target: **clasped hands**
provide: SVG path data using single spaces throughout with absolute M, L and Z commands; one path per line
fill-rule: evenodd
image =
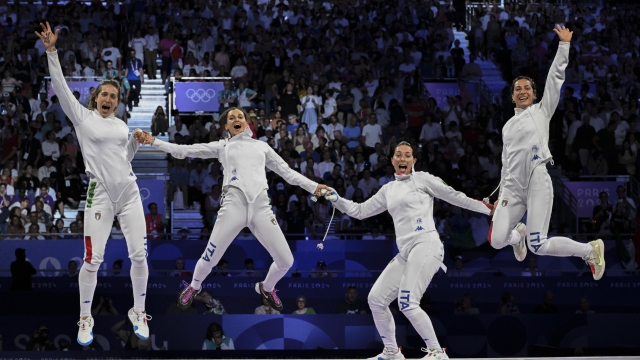
M 149 132 L 143 131 L 141 129 L 137 128 L 138 129 L 135 129 L 132 136 L 141 144 L 144 145 L 152 145 L 155 139 L 153 137 Z

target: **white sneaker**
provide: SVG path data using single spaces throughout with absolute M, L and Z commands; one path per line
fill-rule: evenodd
M 93 340 L 93 334 L 92 329 L 94 325 L 94 319 L 90 316 L 81 317 L 78 323 L 79 329 L 77 338 L 77 342 L 82 346 L 86 346 L 91 344 Z
M 518 244 L 513 245 L 514 254 L 517 260 L 521 262 L 525 259 L 527 254 L 526 235 L 526 224 L 519 222 L 514 229 L 520 233 L 520 240 Z
M 152 317 L 144 312 L 139 313 L 135 312 L 133 308 L 128 311 L 129 318 L 133 326 L 134 332 L 139 339 L 146 340 L 149 338 L 149 330 L 148 326 L 147 321 L 152 319 Z
M 437 349 L 433 349 L 421 348 L 422 351 L 427 353 L 427 355 L 421 359 L 426 360 L 448 360 L 449 358 L 447 354 L 445 353 L 446 349 L 439 350 Z
M 604 249 L 605 251 L 604 242 L 600 239 L 588 243 L 594 248 L 585 258 L 583 258 L 590 267 L 592 273 L 595 280 L 598 280 L 603 276 L 605 269 Z
M 369 360 L 405 360 L 404 356 L 401 352 L 401 347 L 399 347 L 397 351 L 393 352 L 389 350 L 385 347 L 382 353 L 374 357 L 366 359 Z

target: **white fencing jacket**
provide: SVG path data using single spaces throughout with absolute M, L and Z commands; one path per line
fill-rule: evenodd
M 397 245 L 401 255 L 405 260 L 413 244 L 422 234 L 437 230 L 433 219 L 433 201 L 436 197 L 456 206 L 484 214 L 490 215 L 490 208 L 482 202 L 468 197 L 463 193 L 455 190 L 449 186 L 441 179 L 426 172 L 414 172 L 409 175 L 396 175 L 396 180 L 386 184 L 372 197 L 363 203 L 359 204 L 341 197 L 333 204 L 341 211 L 354 218 L 361 219 L 373 216 L 388 210 L 393 219 L 395 228 Z
M 533 104 L 525 109 L 515 108 L 515 114 L 503 127 L 503 137 L 502 166 L 501 179 L 512 178 L 523 188 L 528 188 L 530 178 L 533 171 L 539 164 L 549 161 L 552 157 L 548 147 L 549 137 L 549 124 L 559 101 L 561 88 L 565 79 L 565 71 L 568 61 L 570 42 L 560 42 L 557 52 L 548 74 L 544 91 L 544 95 L 539 103 Z
M 205 144 L 181 145 L 169 143 L 156 139 L 152 145 L 165 152 L 171 153 L 175 158 L 182 159 L 186 157 L 201 158 L 218 158 L 223 167 L 224 182 L 223 186 L 233 186 L 242 190 L 249 203 L 253 203 L 260 193 L 268 188 L 265 171 L 265 167 L 275 172 L 290 184 L 298 186 L 311 193 L 315 192 L 318 184 L 290 168 L 286 162 L 265 142 L 253 139 L 251 129 L 247 126 L 244 132 L 231 138 Z
M 136 181 L 136 177 L 132 170 L 130 163 L 139 147 L 139 142 L 132 136 L 128 138 L 129 130 L 127 124 L 113 115 L 103 118 L 97 110 L 87 110 L 75 97 L 65 82 L 57 52 L 47 52 L 48 61 L 52 87 L 66 115 L 74 125 L 80 147 L 82 151 L 87 174 L 103 184 L 111 200 L 117 202 L 128 185 Z

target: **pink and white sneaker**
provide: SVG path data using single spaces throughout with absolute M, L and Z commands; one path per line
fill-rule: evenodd
M 274 309 L 280 312 L 283 310 L 283 304 L 275 292 L 279 291 L 274 288 L 271 292 L 266 292 L 263 288 L 263 282 L 258 282 L 255 286 L 255 291 L 268 301 L 269 305 Z
M 191 305 L 195 297 L 200 293 L 201 289 L 197 289 L 193 288 L 190 284 L 183 280 L 184 289 L 179 296 L 178 307 L 183 310 L 188 309 Z
M 421 359 L 424 360 L 449 360 L 449 358 L 445 351 L 446 351 L 446 348 L 440 349 L 435 349 L 421 348 L 422 351 L 427 353 L 428 354 Z

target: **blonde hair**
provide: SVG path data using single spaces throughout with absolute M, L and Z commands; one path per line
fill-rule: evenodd
M 120 83 L 116 80 L 109 79 L 105 80 L 102 80 L 96 89 L 92 92 L 88 102 L 87 107 L 89 110 L 93 110 L 97 108 L 97 104 L 96 99 L 99 94 L 102 90 L 103 86 L 108 85 L 114 86 L 118 93 L 117 98 L 118 104 L 120 101 Z

